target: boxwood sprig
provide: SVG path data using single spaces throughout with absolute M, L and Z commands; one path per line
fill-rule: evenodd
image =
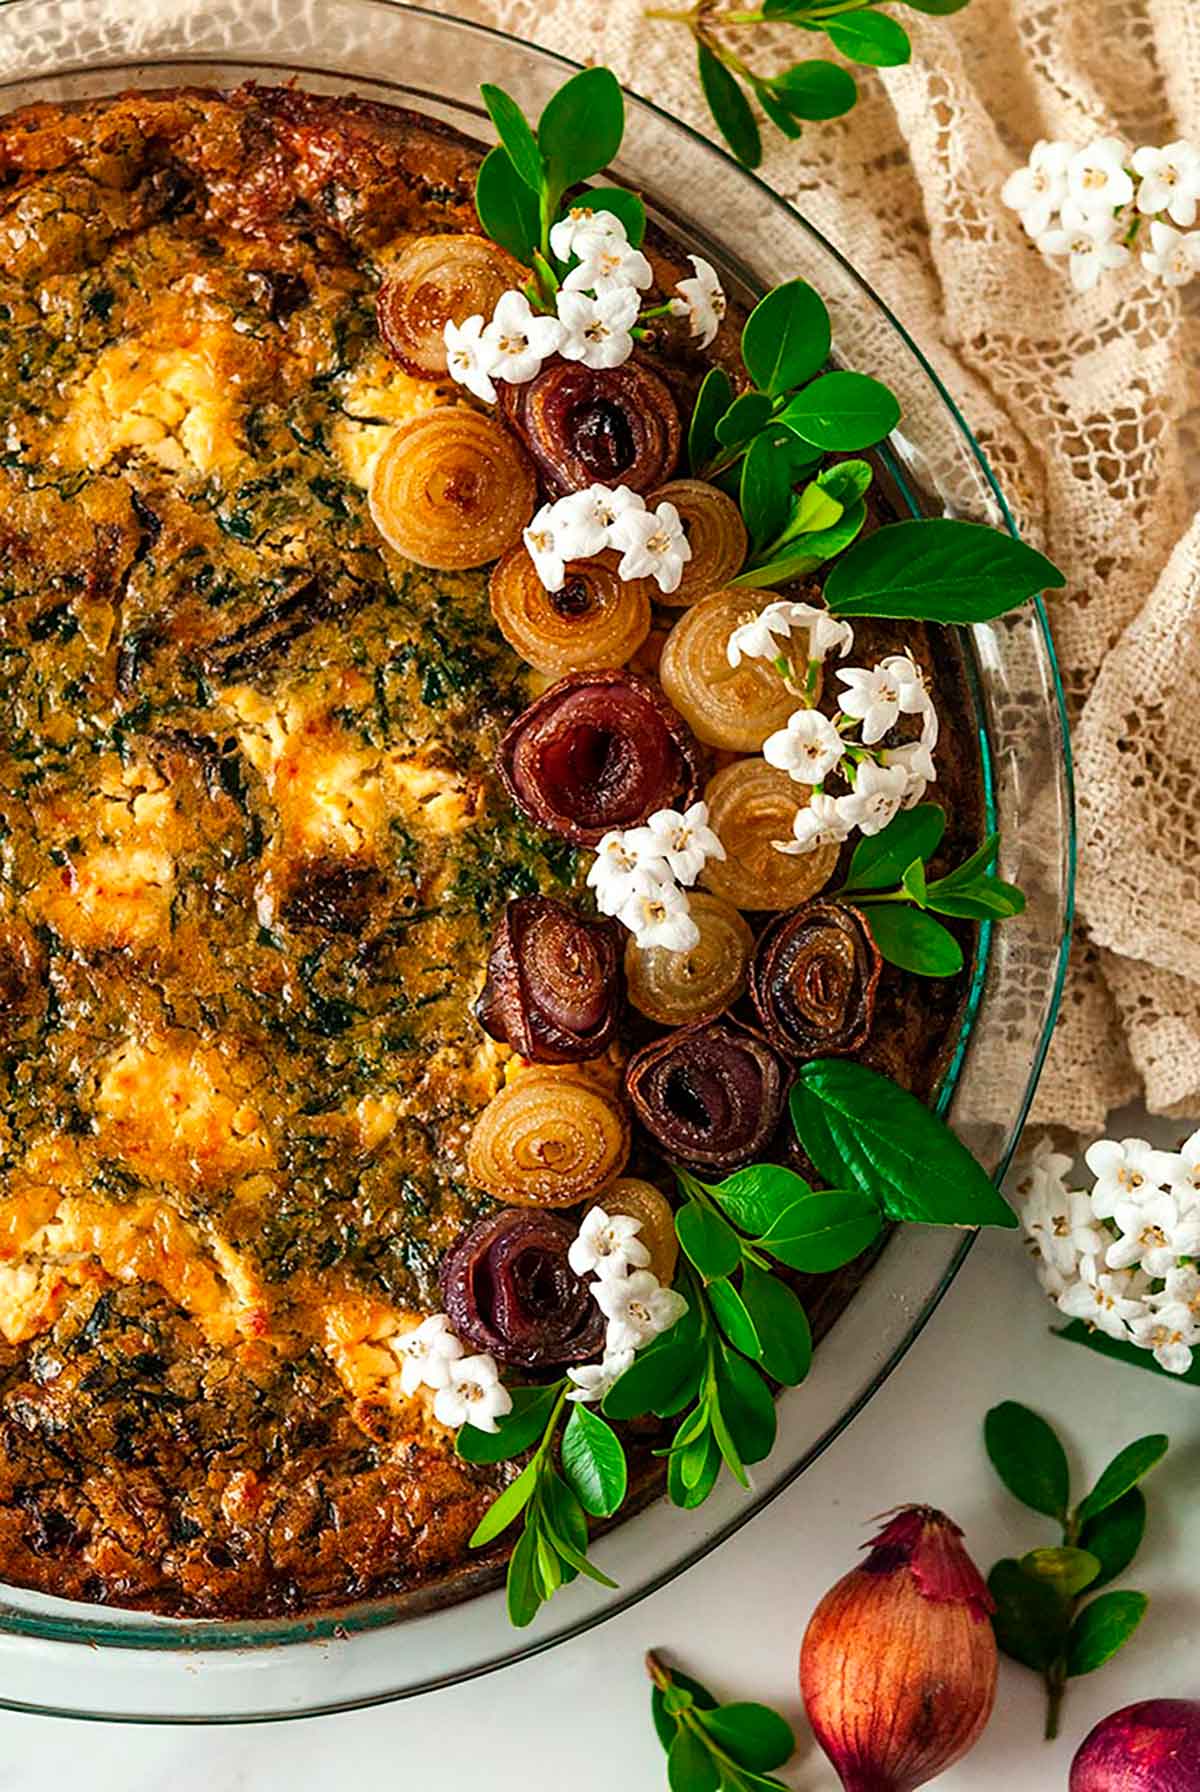
M 668 1757 L 668 1780 L 673 1792 L 711 1792 L 720 1785 L 724 1792 L 756 1792 L 760 1788 L 785 1789 L 771 1771 L 787 1762 L 795 1752 L 796 1739 L 789 1725 L 774 1709 L 751 1701 L 720 1704 L 704 1685 L 665 1663 L 653 1650 L 645 1656 L 647 1671 L 653 1683 L 651 1710 L 655 1731 Z

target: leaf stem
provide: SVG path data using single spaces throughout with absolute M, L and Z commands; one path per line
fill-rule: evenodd
M 1052 1665 L 1045 1677 L 1047 1692 L 1047 1708 L 1044 1739 L 1051 1742 L 1058 1737 L 1061 1712 L 1067 1684 L 1067 1665 L 1064 1657 L 1059 1657 Z

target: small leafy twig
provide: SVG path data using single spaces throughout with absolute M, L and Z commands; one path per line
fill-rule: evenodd
M 1146 1501 L 1138 1484 L 1166 1453 L 1169 1441 L 1165 1435 L 1148 1435 L 1128 1445 L 1110 1462 L 1086 1497 L 1072 1508 L 1067 1456 L 1053 1428 L 1038 1414 L 1015 1402 L 1005 1402 L 987 1413 L 984 1430 L 987 1452 L 1004 1485 L 1022 1504 L 1058 1522 L 1062 1543 L 996 1562 L 988 1579 L 996 1605 L 994 1622 L 998 1644 L 1005 1654 L 1042 1675 L 1047 1695 L 1046 1738 L 1055 1738 L 1068 1679 L 1096 1670 L 1123 1647 L 1143 1619 L 1149 1600 L 1141 1592 L 1116 1590 L 1085 1599 L 1125 1572 L 1141 1543 L 1146 1521 Z
M 796 1739 L 788 1723 L 770 1707 L 746 1701 L 720 1705 L 706 1687 L 678 1670 L 669 1668 L 655 1651 L 646 1654 L 646 1670 L 653 1683 L 651 1702 L 654 1727 L 668 1758 L 668 1776 L 672 1792 L 710 1792 L 719 1785 L 726 1792 L 758 1792 L 758 1788 L 785 1788 L 770 1772 L 788 1761 L 795 1752 Z

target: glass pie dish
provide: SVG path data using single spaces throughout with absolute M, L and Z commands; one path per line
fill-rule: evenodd
M 291 1620 L 180 1621 L 79 1604 L 0 1586 L 0 1705 L 19 1710 L 126 1721 L 235 1722 L 320 1714 L 411 1695 L 492 1669 L 555 1644 L 633 1603 L 700 1559 L 802 1473 L 874 1394 L 933 1311 L 970 1247 L 972 1235 L 916 1226 L 897 1231 L 822 1344 L 809 1382 L 781 1399 L 779 1443 L 747 1494 L 728 1481 L 695 1513 L 656 1503 L 599 1538 L 594 1557 L 618 1589 L 577 1584 L 523 1634 L 513 1633 L 489 1571 L 463 1570 L 455 1582 Z M 426 112 L 481 140 L 492 134 L 477 97 L 480 79 L 501 83 L 535 116 L 569 65 L 493 32 L 383 0 L 99 0 L 0 0 L 0 112 L 37 100 L 68 101 L 129 89 L 293 81 L 323 93 L 355 93 Z M 1053 649 L 1040 605 L 964 634 L 990 826 L 1001 831 L 1001 873 L 1024 887 L 1029 908 L 1000 931 L 982 928 L 972 983 L 939 1100 L 956 1129 L 988 1169 L 1001 1173 L 1020 1134 L 1057 1014 L 1069 940 L 1074 853 L 1068 742 Z M 729 290 L 744 300 L 779 280 L 804 275 L 829 306 L 839 358 L 886 380 L 900 399 L 904 419 L 883 456 L 897 499 L 917 513 L 952 515 L 1013 528 L 981 452 L 918 348 L 855 272 L 808 224 L 721 152 L 644 101 L 632 100 L 616 176 L 645 195 L 653 218 L 714 262 Z

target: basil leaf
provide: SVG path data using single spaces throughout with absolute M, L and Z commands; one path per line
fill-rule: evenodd
M 1133 1561 L 1144 1535 L 1147 1511 L 1145 1498 L 1140 1489 L 1135 1487 L 1082 1525 L 1079 1544 L 1100 1562 L 1100 1572 L 1093 1584 L 1097 1588 L 1117 1578 Z
M 497 145 L 485 157 L 478 170 L 475 193 L 476 208 L 483 228 L 490 237 L 522 263 L 529 265 L 540 241 L 540 219 L 538 201 L 517 172 L 506 150 Z
M 469 1541 L 469 1548 L 479 1548 L 494 1540 L 511 1524 L 531 1500 L 538 1480 L 539 1462 L 536 1458 L 528 1463 L 517 1478 L 497 1496 L 481 1519 Z
M 610 1426 L 583 1403 L 576 1401 L 563 1434 L 560 1453 L 564 1475 L 586 1512 L 598 1517 L 608 1517 L 617 1511 L 624 1501 L 627 1489 L 627 1466 L 623 1445 Z
M 748 100 L 735 77 L 719 60 L 703 41 L 698 40 L 698 73 L 705 98 L 715 122 L 736 158 L 749 168 L 757 168 L 762 158 L 761 136 Z
M 480 89 L 485 105 L 515 171 L 533 192 L 540 195 L 545 173 L 542 156 L 532 129 L 516 101 L 500 87 L 485 82 Z
M 1019 606 L 1048 588 L 1064 586 L 1066 578 L 1049 560 L 1024 543 L 988 526 L 951 518 L 915 519 L 884 526 L 855 545 L 833 570 L 823 589 L 826 603 L 837 615 L 919 619 L 959 624 L 989 620 Z
M 666 1694 L 656 1686 L 652 1687 L 651 1700 L 653 1722 L 660 1741 L 664 1749 L 669 1749 L 677 1727 L 669 1707 L 669 1693 L 677 1690 L 687 1696 L 691 1705 L 701 1710 L 713 1709 L 717 1702 L 706 1687 L 673 1667 L 670 1671 L 672 1683 Z
M 964 960 L 961 947 L 952 934 L 931 916 L 918 909 L 898 905 L 864 904 L 864 910 L 870 931 L 881 954 L 887 961 L 914 974 L 937 978 L 953 976 L 962 968 Z
M 672 1450 L 668 1458 L 668 1495 L 672 1503 L 680 1509 L 690 1510 L 702 1505 L 711 1493 L 720 1471 L 721 1454 L 707 1421 L 701 1435 L 681 1450 Z
M 740 509 L 750 535 L 752 550 L 758 552 L 785 529 L 794 500 L 790 471 L 785 458 L 778 452 L 780 435 L 786 436 L 788 432 L 766 429 L 752 440 L 742 465 L 739 499 Z
M 722 1332 L 733 1347 L 752 1360 L 760 1360 L 762 1345 L 754 1322 L 739 1292 L 727 1278 L 721 1278 L 710 1283 L 707 1292 L 717 1322 Z
M 897 399 L 887 387 L 869 376 L 849 371 L 836 371 L 819 376 L 794 396 L 780 414 L 778 420 L 803 439 L 825 450 L 856 450 L 868 447 L 884 439 L 899 423 L 901 412 Z M 883 529 L 867 539 L 875 541 Z
M 1067 1648 L 1068 1673 L 1073 1677 L 1090 1673 L 1104 1664 L 1127 1643 L 1145 1616 L 1149 1601 L 1144 1593 L 1133 1591 L 1109 1591 L 1092 1601 L 1079 1613 L 1071 1627 Z
M 984 1436 L 986 1451 L 1000 1479 L 1016 1499 L 1033 1510 L 1065 1523 L 1070 1499 L 1070 1473 L 1065 1451 L 1053 1428 L 1040 1415 L 1019 1403 L 1008 1401 L 993 1407 L 985 1417 Z
M 772 551 L 770 559 L 765 564 L 749 569 L 729 583 L 754 588 L 765 588 L 806 576 L 843 550 L 857 537 L 866 520 L 866 509 L 864 503 L 858 502 L 851 505 L 840 520 L 829 528 L 797 536 L 795 548 L 778 555 Z
M 742 1299 L 752 1319 L 761 1343 L 760 1367 L 773 1379 L 787 1386 L 797 1386 L 807 1377 L 812 1361 L 812 1337 L 806 1313 L 798 1297 L 787 1285 L 749 1261 L 744 1267 L 741 1290 Z
M 712 1196 L 735 1224 L 748 1234 L 759 1234 L 766 1231 L 778 1216 L 796 1201 L 812 1193 L 809 1184 L 795 1172 L 779 1165 L 764 1164 L 751 1166 L 735 1172 L 718 1184 L 705 1184 L 706 1192 Z
M 716 422 L 725 414 L 733 399 L 732 387 L 728 374 L 720 367 L 712 367 L 706 374 L 701 384 L 693 410 L 688 437 L 688 454 L 691 471 L 696 474 L 715 456 L 719 445 L 715 431 Z
M 1017 1560 L 1009 1558 L 997 1562 L 988 1577 L 988 1586 L 996 1605 L 992 1620 L 998 1646 L 1010 1658 L 1035 1671 L 1044 1673 L 1059 1656 L 1066 1642 L 1070 1608 L 1053 1587 L 1024 1574 Z
M 872 482 L 873 472 L 868 462 L 860 459 L 849 459 L 834 463 L 818 473 L 816 483 L 845 507 L 864 497 Z
M 537 142 L 546 163 L 551 190 L 559 193 L 605 168 L 617 156 L 624 131 L 624 100 L 619 83 L 609 69 L 601 66 L 585 69 L 570 79 L 549 99 L 538 123 Z
M 714 427 L 718 443 L 727 448 L 734 448 L 749 442 L 771 420 L 771 403 L 765 394 L 754 390 L 738 395 Z
M 791 1206 L 755 1244 L 791 1268 L 814 1274 L 831 1272 L 858 1257 L 878 1236 L 883 1226 L 876 1199 L 856 1188 L 843 1190 L 818 1191 Z
M 579 203 L 585 204 L 595 210 L 607 210 L 617 217 L 625 228 L 627 238 L 632 247 L 640 248 L 645 237 L 646 219 L 645 205 L 639 194 L 621 187 L 591 187 L 579 196 Z
M 1027 1576 L 1050 1585 L 1064 1599 L 1073 1599 L 1095 1581 L 1101 1569 L 1101 1562 L 1085 1549 L 1060 1546 L 1037 1548 L 1027 1553 L 1020 1561 L 1020 1568 Z
M 456 1438 L 456 1452 L 462 1460 L 477 1464 L 496 1463 L 517 1456 L 540 1439 L 545 1430 L 561 1384 L 533 1387 L 515 1387 L 510 1390 L 513 1404 L 511 1412 L 498 1420 L 496 1432 L 488 1432 L 468 1423 L 459 1428 Z
M 1162 1368 L 1155 1360 L 1152 1353 L 1137 1345 L 1116 1340 L 1090 1327 L 1082 1320 L 1073 1320 L 1066 1326 L 1052 1331 L 1054 1337 L 1089 1348 L 1097 1353 L 1126 1364 L 1162 1376 L 1168 1376 L 1172 1383 L 1200 1386 L 1200 1351 L 1195 1355 L 1191 1367 L 1182 1374 L 1175 1374 Z
M 758 1370 L 723 1343 L 715 1366 L 720 1402 L 720 1417 L 724 1420 L 742 1463 L 755 1463 L 766 1458 L 773 1448 L 777 1430 L 777 1416 L 774 1402 L 769 1389 Z M 717 1429 L 717 1413 L 714 1407 L 714 1427 L 720 1443 L 720 1433 Z
M 773 397 L 789 391 L 811 378 L 824 364 L 830 352 L 831 328 L 828 311 L 813 286 L 800 278 L 776 286 L 761 299 L 750 314 L 743 329 L 741 341 L 742 359 L 757 388 Z
M 911 59 L 911 42 L 903 28 L 888 15 L 874 12 L 858 12 L 823 21 L 823 28 L 835 47 L 849 59 L 862 65 L 877 67 L 891 67 L 905 64 Z
M 689 1201 L 675 1213 L 675 1229 L 685 1254 L 705 1278 L 727 1277 L 741 1261 L 741 1246 L 736 1234 L 720 1216 L 694 1201 Z
M 534 1618 L 544 1600 L 536 1572 L 537 1550 L 537 1537 L 534 1530 L 526 1528 L 518 1539 L 509 1560 L 506 1583 L 506 1606 L 510 1623 L 516 1628 L 526 1627 Z
M 1152 1434 L 1136 1440 L 1121 1451 L 1104 1470 L 1094 1487 L 1080 1504 L 1077 1515 L 1079 1520 L 1085 1521 L 1098 1515 L 1140 1482 L 1165 1454 L 1169 1446 L 1169 1438 L 1163 1434 Z
M 804 120 L 824 120 L 839 116 L 852 109 L 857 101 L 858 89 L 852 75 L 838 65 L 822 59 L 812 59 L 797 63 L 771 78 L 772 89 L 779 102 L 787 111 Z
M 670 1792 L 717 1792 L 721 1782 L 721 1773 L 715 1758 L 692 1729 L 680 1725 L 668 1752 L 667 1770 Z
M 928 860 L 934 854 L 945 832 L 946 813 L 938 804 L 924 803 L 899 813 L 878 835 L 861 838 L 852 856 L 843 894 L 859 890 L 889 889 L 897 883 L 904 868 L 915 859 Z
M 700 1367 L 699 1349 L 700 1325 L 695 1303 L 691 1303 L 686 1313 L 670 1328 L 637 1354 L 635 1360 L 609 1391 L 601 1405 L 606 1417 L 620 1421 L 638 1417 L 652 1411 L 661 1415 L 680 1409 L 673 1404 L 683 1388 L 695 1383 Z
M 723 1705 L 700 1714 L 699 1720 L 703 1727 L 738 1764 L 756 1772 L 766 1772 L 785 1763 L 795 1752 L 796 1740 L 791 1728 L 775 1710 L 757 1703 L 738 1702 Z

